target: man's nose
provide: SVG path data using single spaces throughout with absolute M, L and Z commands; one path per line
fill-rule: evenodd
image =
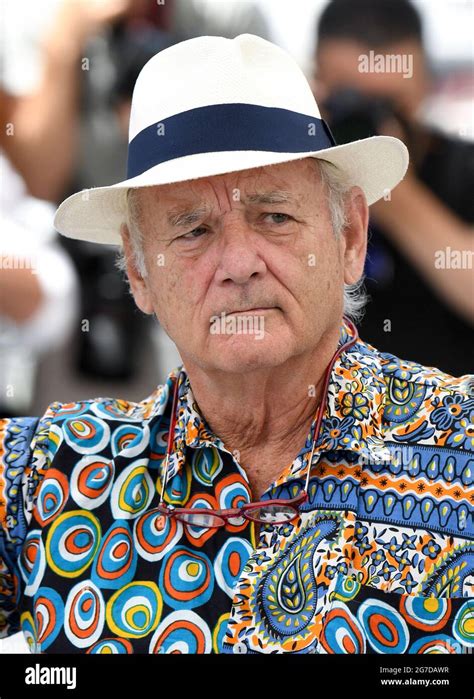
M 216 274 L 216 281 L 221 282 L 232 281 L 238 284 L 245 284 L 250 278 L 260 274 L 264 274 L 267 268 L 258 250 L 258 235 L 243 218 L 235 219 L 231 221 L 223 222 L 220 239 L 219 262 Z

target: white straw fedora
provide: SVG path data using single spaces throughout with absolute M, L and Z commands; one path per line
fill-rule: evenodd
M 408 150 L 399 139 L 387 136 L 376 136 L 337 146 L 321 115 L 309 84 L 294 59 L 279 47 L 254 35 L 244 34 L 232 39 L 206 36 L 184 41 L 162 51 L 149 60 L 140 73 L 134 88 L 130 119 L 127 179 L 109 186 L 86 189 L 67 198 L 57 209 L 54 225 L 61 234 L 75 239 L 106 244 L 121 244 L 120 227 L 125 218 L 127 189 L 179 182 L 295 160 L 312 156 L 329 161 L 348 173 L 354 184 L 362 188 L 370 205 L 396 186 L 404 176 L 408 166 Z

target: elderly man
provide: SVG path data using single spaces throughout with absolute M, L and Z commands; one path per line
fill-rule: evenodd
M 122 261 L 138 308 L 155 315 L 180 350 L 183 363 L 140 404 L 106 398 L 51 404 L 42 419 L 6 420 L 3 426 L 2 523 L 2 635 L 22 629 L 34 652 L 143 653 L 463 653 L 474 645 L 472 625 L 474 587 L 472 502 L 473 376 L 457 377 L 382 353 L 358 339 L 353 322 L 363 303 L 359 286 L 366 249 L 368 205 L 386 195 L 403 178 L 407 165 L 406 147 L 395 138 L 379 136 L 337 147 L 322 119 L 303 74 L 288 55 L 263 39 L 244 34 L 233 40 L 207 36 L 181 43 L 156 55 L 144 68 L 136 84 L 131 113 L 128 178 L 119 184 L 74 194 L 57 210 L 56 226 L 63 234 L 100 243 L 122 244 Z

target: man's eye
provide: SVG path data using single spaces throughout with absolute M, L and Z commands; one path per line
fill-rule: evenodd
M 179 239 L 190 240 L 192 240 L 201 237 L 201 234 L 207 232 L 206 228 L 202 226 L 201 226 L 194 229 L 186 234 L 179 236 Z
M 270 213 L 265 215 L 265 218 L 271 217 L 271 223 L 280 224 L 281 224 L 285 223 L 291 219 L 291 216 L 287 214 L 281 213 Z

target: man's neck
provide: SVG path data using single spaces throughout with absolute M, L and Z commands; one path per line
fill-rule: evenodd
M 215 435 L 221 439 L 228 450 L 236 455 L 237 460 L 246 470 L 253 468 L 253 457 L 257 457 L 261 463 L 271 462 L 280 455 L 280 459 L 291 462 L 301 449 L 315 415 L 321 396 L 326 369 L 337 347 L 340 330 L 334 329 L 324 336 L 315 348 L 308 352 L 291 358 L 282 365 L 253 371 L 243 374 L 236 374 L 204 370 L 193 362 L 184 360 L 194 397 L 204 418 Z

